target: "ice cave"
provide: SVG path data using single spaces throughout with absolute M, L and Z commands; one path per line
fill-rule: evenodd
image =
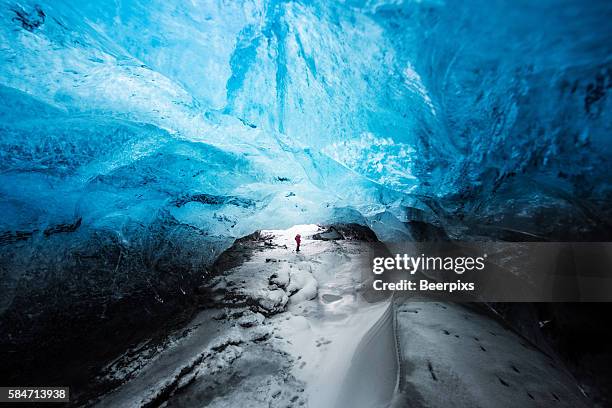
M 454 392 L 455 406 L 599 406 L 612 406 L 612 309 L 607 303 L 486 303 L 489 320 L 473 323 L 475 356 L 496 354 L 511 374 L 491 374 L 491 386 L 481 370 L 446 378 L 442 367 L 466 351 L 460 346 L 438 349 L 430 336 L 405 341 L 365 330 L 365 320 L 405 333 L 421 333 L 400 316 L 426 316 L 443 340 L 463 341 L 463 334 L 444 327 L 463 319 L 461 305 L 426 302 L 422 309 L 404 304 L 392 311 L 336 294 L 346 284 L 318 272 L 323 264 L 349 274 L 343 263 L 354 256 L 356 242 L 473 241 L 520 242 L 612 242 L 612 3 L 604 0 L 483 1 L 411 0 L 191 0 L 103 0 L 97 1 L 1 0 L 0 37 L 0 386 L 71 386 L 71 406 L 327 406 L 318 399 L 318 371 L 271 385 L 280 367 L 289 374 L 301 364 L 278 353 L 259 362 L 246 349 L 282 339 L 302 345 L 295 331 L 312 324 L 326 333 L 300 348 L 340 355 L 340 339 L 328 342 L 340 310 L 354 320 L 341 339 L 373 336 L 380 350 L 366 352 L 355 344 L 354 369 L 329 368 L 328 376 L 349 378 L 370 396 L 369 406 L 422 407 L 450 406 L 438 392 Z M 220 310 L 212 286 L 239 299 L 248 290 L 240 286 L 260 272 L 248 266 L 258 260 L 276 271 L 264 283 L 276 289 L 254 296 L 260 309 L 240 313 L 234 326 L 255 332 L 213 347 L 214 356 L 175 352 L 172 370 L 150 369 L 175 344 L 198 340 L 203 350 L 220 319 L 207 313 Z M 296 230 L 305 237 L 301 257 L 318 256 L 305 274 L 276 261 L 282 251 L 291 251 Z M 537 367 L 562 366 L 556 384 L 576 384 L 574 391 L 519 388 L 519 378 L 557 378 Z M 519 343 L 543 352 L 524 361 L 543 361 L 531 371 L 502 359 L 521 353 Z M 387 374 L 365 375 L 374 362 L 389 362 L 403 379 L 375 387 Z M 322 255 L 336 236 L 346 238 L 347 254 Z M 517 339 L 511 347 L 495 335 L 494 318 Z M 242 272 L 219 283 L 219 267 L 237 269 Z M 403 345 L 399 366 L 383 350 Z M 275 320 L 286 307 L 295 309 L 286 326 Z M 326 316 L 320 327 L 308 320 L 313 316 Z M 189 335 L 175 335 L 190 320 Z M 318 296 L 320 304 L 306 313 L 310 301 Z M 253 251 L 243 257 L 236 251 L 237 245 Z M 427 359 L 409 346 L 434 353 Z M 275 326 L 270 335 L 252 329 Z M 456 389 L 471 380 L 468 392 Z

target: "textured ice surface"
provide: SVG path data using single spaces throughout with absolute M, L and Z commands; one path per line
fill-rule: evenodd
M 523 4 L 497 2 L 481 7 L 469 1 L 452 5 L 439 2 L 352 2 L 348 4 L 244 1 L 225 4 L 209 1 L 175 4 L 159 1 L 98 2 L 76 6 L 66 2 L 3 2 L 1 32 L 3 63 L 0 67 L 2 106 L 3 227 L 9 229 L 33 227 L 82 216 L 84 224 L 116 227 L 127 220 L 150 222 L 156 211 L 167 210 L 178 220 L 218 235 L 239 236 L 275 219 L 279 227 L 332 216 L 329 209 L 339 205 L 380 213 L 396 196 L 385 197 L 381 190 L 462 198 L 458 211 L 495 217 L 498 196 L 519 195 L 508 204 L 530 215 L 512 178 L 526 179 L 545 186 L 544 197 L 531 196 L 537 208 L 552 195 L 563 201 L 609 198 L 609 132 L 610 34 L 606 28 L 611 6 L 605 2 L 578 2 Z M 248 201 L 212 204 L 196 200 L 176 205 L 178 197 L 201 194 L 234 196 Z
M 589 227 L 607 216 L 601 202 L 610 199 L 609 103 L 611 34 L 606 28 L 611 6 L 606 2 L 489 3 L 485 7 L 472 1 L 450 4 L 439 2 L 288 2 L 264 1 L 170 3 L 136 1 L 71 4 L 67 2 L 3 1 L 0 34 L 4 63 L 0 65 L 3 230 L 31 230 L 83 217 L 83 225 L 118 229 L 127 222 L 150 223 L 160 211 L 213 235 L 236 237 L 260 227 L 283 226 L 334 217 L 333 207 L 352 207 L 369 216 L 389 209 L 402 220 L 405 207 L 422 205 L 414 197 L 390 206 L 408 192 L 445 200 L 444 210 L 511 227 L 527 228 L 527 221 L 552 207 L 570 207 L 569 215 Z M 198 199 L 176 204 L 182 197 L 203 195 L 223 196 L 213 203 Z

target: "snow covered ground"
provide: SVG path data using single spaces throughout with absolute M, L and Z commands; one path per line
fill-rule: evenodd
M 100 407 L 164 406 L 169 407 L 345 407 L 360 408 L 393 407 L 507 407 L 588 406 L 576 383 L 553 356 L 548 356 L 508 329 L 494 317 L 475 307 L 419 299 L 374 297 L 363 285 L 362 262 L 369 260 L 369 242 L 343 239 L 337 231 L 326 231 L 315 225 L 300 225 L 287 230 L 264 231 L 239 241 L 222 258 L 221 271 L 207 289 L 211 301 L 195 319 L 157 350 L 143 350 L 127 364 L 115 363 L 108 371 L 108 376 L 124 381 L 123 385 L 97 402 Z M 294 237 L 299 232 L 302 237 L 302 250 L 296 253 Z
M 188 333 L 164 349 L 138 370 L 128 367 L 113 371 L 117 377 L 130 370 L 136 372 L 125 384 L 99 401 L 97 406 L 138 406 L 163 403 L 170 407 L 204 406 L 225 407 L 250 406 L 309 406 L 318 407 L 333 406 L 341 398 L 342 384 L 361 341 L 384 315 L 389 315 L 390 302 L 385 299 L 370 304 L 360 293 L 361 271 L 359 265 L 367 259 L 370 248 L 367 242 L 348 240 L 315 240 L 312 235 L 325 231 L 316 225 L 300 225 L 287 230 L 262 231 L 259 238 L 233 250 L 241 262 L 214 280 L 210 290 L 218 308 L 204 310 L 182 331 Z M 294 237 L 299 232 L 302 237 L 301 251 L 296 253 Z M 394 350 L 388 350 L 391 357 L 396 355 Z
M 554 356 L 546 354 L 474 305 L 398 299 L 396 303 L 397 329 L 401 352 L 401 368 L 400 389 L 393 407 L 509 407 L 588 407 L 592 405 L 583 394 L 576 381 Z

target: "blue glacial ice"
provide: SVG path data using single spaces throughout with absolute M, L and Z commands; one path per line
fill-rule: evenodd
M 605 23 L 611 8 L 606 2 L 546 2 L 538 5 L 495 2 L 483 8 L 472 2 L 452 6 L 441 2 L 232 2 L 228 4 L 209 1 L 175 4 L 168 2 L 105 2 L 75 5 L 64 2 L 3 2 L 2 47 L 2 160 L 3 230 L 38 230 L 82 217 L 84 226 L 116 229 L 133 222 L 149 223 L 162 213 L 214 235 L 236 237 L 263 227 L 286 227 L 297 223 L 330 221 L 341 207 L 349 207 L 368 217 L 387 211 L 405 222 L 405 206 L 430 209 L 420 198 L 442 202 L 443 212 L 489 222 L 515 223 L 516 213 L 528 218 L 552 200 L 558 206 L 575 208 L 585 224 L 599 221 L 598 209 L 581 208 L 610 198 L 609 100 L 611 35 Z M 191 201 L 177 207 L 178 197 L 200 194 L 245 199 L 251 206 Z
M 334 220 L 340 208 L 351 208 L 369 219 L 385 212 L 406 222 L 406 208 L 425 210 L 441 223 L 453 224 L 460 217 L 476 224 L 494 224 L 538 234 L 556 232 L 528 226 L 534 217 L 561 208 L 588 228 L 609 218 L 610 179 L 609 104 L 611 34 L 606 22 L 611 10 L 608 2 L 544 2 L 540 4 L 493 2 L 485 7 L 469 1 L 453 5 L 438 1 L 412 2 L 195 2 L 180 4 L 158 1 L 98 2 L 76 5 L 65 2 L 4 2 L 1 31 L 3 62 L 0 73 L 2 98 L 2 230 L 38 231 L 82 218 L 83 227 L 119 230 L 131 223 L 152 223 L 164 215 L 217 236 L 238 237 L 256 229 Z M 178 197 L 203 195 L 244 199 L 248 206 L 194 200 L 177 207 Z

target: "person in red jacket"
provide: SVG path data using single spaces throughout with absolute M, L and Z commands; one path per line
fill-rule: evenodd
M 302 235 L 298 234 L 295 236 L 296 246 L 297 244 L 296 251 L 297 252 L 301 251 L 300 250 L 301 236 Z

